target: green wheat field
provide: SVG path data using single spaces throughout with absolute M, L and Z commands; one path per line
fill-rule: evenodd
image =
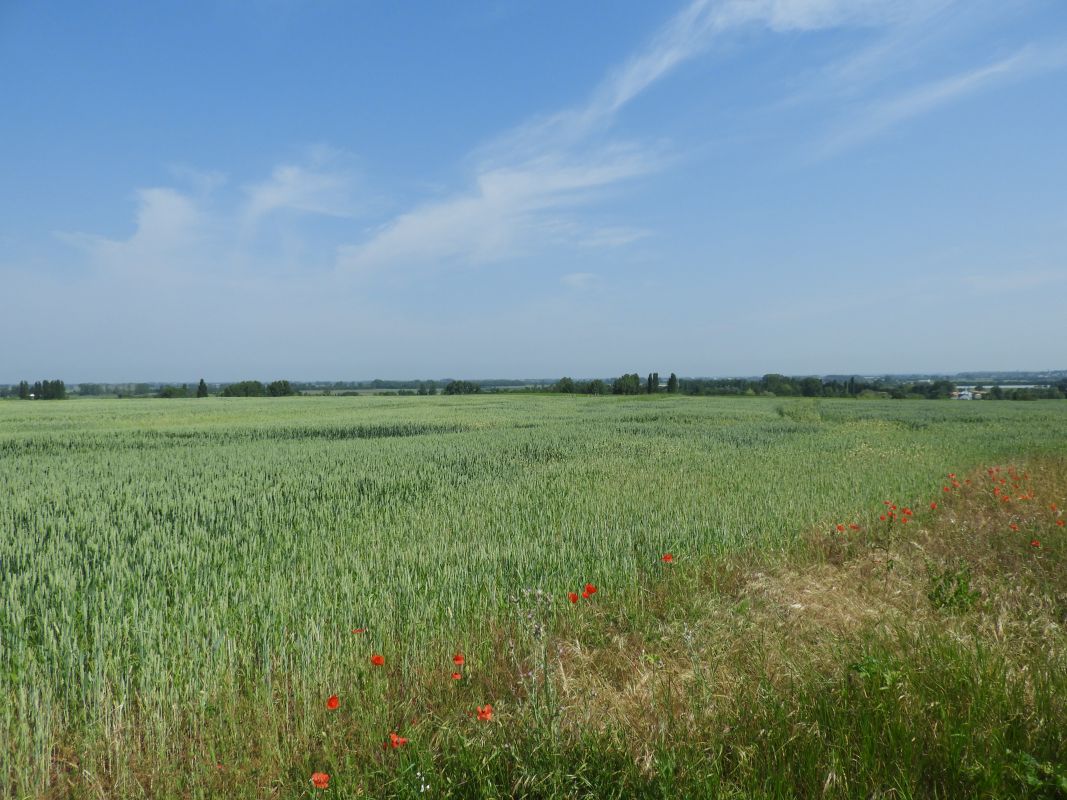
M 459 397 L 311 397 L 278 399 L 98 400 L 0 405 L 0 795 L 12 797 L 587 797 L 678 796 L 771 797 L 1067 796 L 1064 539 L 1057 509 L 1064 506 L 1067 403 L 888 401 L 491 395 Z M 824 608 L 847 585 L 841 604 L 878 614 L 794 625 L 789 608 Z M 995 466 L 1020 484 L 1010 513 L 983 487 Z M 900 534 L 879 523 L 887 502 L 915 509 L 913 525 Z M 315 771 L 331 775 L 325 791 L 310 782 Z M 597 593 L 569 602 L 589 582 Z M 454 680 L 456 652 L 466 661 Z M 473 716 L 490 703 L 492 719 Z

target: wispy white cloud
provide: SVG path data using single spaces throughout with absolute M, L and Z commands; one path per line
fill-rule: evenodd
M 172 164 L 168 169 L 175 179 L 191 188 L 200 195 L 208 195 L 225 185 L 228 177 L 223 172 L 215 170 L 204 170 L 184 164 Z
M 896 24 L 915 15 L 922 7 L 937 0 L 730 0 L 719 3 L 704 3 L 711 8 L 716 28 L 724 29 L 755 23 L 764 25 L 775 32 L 798 31 L 809 31 L 846 26 L 879 26 Z
M 244 211 L 245 224 L 253 225 L 273 212 L 285 210 L 339 217 L 354 216 L 354 207 L 350 197 L 351 189 L 351 178 L 345 173 L 291 164 L 277 166 L 268 180 L 246 187 L 246 205 Z
M 228 182 L 223 174 L 182 165 L 170 166 L 170 172 L 185 189 L 164 186 L 137 190 L 134 232 L 124 238 L 77 232 L 56 232 L 57 238 L 85 252 L 94 267 L 133 274 L 162 276 L 166 272 L 176 279 L 183 273 L 237 271 L 254 265 L 262 271 L 279 268 L 294 249 L 299 252 L 303 246 L 298 228 L 280 237 L 276 229 L 260 224 L 272 215 L 286 213 L 352 218 L 358 211 L 353 196 L 353 175 L 336 152 L 319 148 L 311 151 L 307 162 L 276 165 L 267 178 L 228 192 L 219 192 Z M 264 251 L 273 255 L 272 263 L 263 262 Z
M 613 147 L 596 157 L 570 160 L 563 154 L 547 154 L 540 159 L 479 172 L 473 189 L 440 202 L 424 205 L 395 218 L 365 244 L 339 248 L 338 263 L 342 269 L 361 271 L 395 263 L 438 263 L 458 259 L 474 265 L 513 256 L 536 244 L 535 240 L 545 232 L 546 213 L 586 203 L 595 193 L 618 182 L 645 174 L 656 167 L 656 156 L 627 147 Z
M 329 260 L 340 272 L 360 274 L 393 268 L 492 263 L 531 254 L 550 247 L 621 248 L 652 233 L 644 227 L 586 215 L 589 206 L 617 192 L 623 184 L 653 174 L 675 161 L 663 145 L 621 140 L 612 130 L 626 107 L 681 66 L 713 47 L 720 36 L 749 27 L 778 32 L 801 32 L 846 26 L 888 31 L 882 47 L 839 62 L 834 80 L 854 86 L 880 73 L 909 36 L 924 31 L 964 0 L 692 0 L 630 57 L 608 71 L 583 104 L 530 119 L 471 152 L 466 184 L 403 210 L 356 241 L 329 239 L 310 244 L 295 224 L 280 232 L 264 223 L 282 214 L 355 218 L 363 209 L 355 197 L 356 179 L 343 154 L 321 147 L 307 151 L 302 159 L 276 166 L 265 179 L 230 188 L 221 201 L 217 197 L 227 180 L 225 175 L 176 166 L 174 173 L 188 189 L 154 188 L 139 192 L 136 230 L 127 240 L 66 233 L 63 238 L 84 248 L 99 262 L 142 269 L 227 263 L 262 264 L 263 253 L 281 263 L 284 249 L 293 265 L 311 253 Z M 824 157 L 858 144 L 912 118 L 1004 80 L 1063 63 L 1062 52 L 1026 48 L 1005 59 L 866 104 L 856 118 L 846 121 L 820 144 L 819 156 Z
M 917 86 L 904 93 L 877 100 L 868 104 L 859 115 L 849 120 L 820 143 L 816 151 L 816 157 L 828 157 L 873 138 L 910 119 L 928 113 L 960 99 L 1025 75 L 1061 68 L 1067 64 L 1067 49 L 1061 46 L 1052 48 L 1027 46 L 1008 57 L 961 73 Z
M 609 72 L 584 105 L 529 120 L 475 151 L 475 165 L 470 187 L 438 201 L 422 204 L 395 217 L 363 242 L 338 248 L 338 267 L 347 271 L 364 272 L 401 265 L 427 266 L 450 262 L 483 263 L 524 254 L 545 224 L 545 215 L 588 203 L 596 195 L 590 190 L 601 190 L 658 169 L 666 160 L 661 152 L 632 143 L 593 147 L 594 136 L 603 136 L 624 107 L 682 64 L 705 51 L 720 33 L 747 25 L 762 25 L 777 31 L 815 29 L 850 24 L 879 24 L 900 14 L 901 0 L 694 0 L 665 24 L 640 51 Z M 575 244 L 620 246 L 622 239 L 581 230 L 577 222 L 573 226 Z
M 160 187 L 140 190 L 137 194 L 138 206 L 135 232 L 126 239 L 112 239 L 93 234 L 60 232 L 56 234 L 60 239 L 85 251 L 97 265 L 116 270 L 135 270 L 141 272 L 157 270 L 165 264 L 186 254 L 202 240 L 203 215 L 194 199 L 172 188 Z
M 924 0 L 920 2 L 901 3 L 894 6 L 895 13 L 876 26 L 871 26 L 875 34 L 873 40 L 866 42 L 795 78 L 799 87 L 784 100 L 783 105 L 795 106 L 832 98 L 850 97 L 865 92 L 887 80 L 897 80 L 928 58 L 935 48 L 948 49 L 946 41 L 958 36 L 963 28 L 979 23 L 976 4 L 970 2 L 967 15 L 959 13 L 963 0 Z M 998 14 L 988 13 L 993 16 L 1005 15 L 1010 7 L 1006 4 L 998 4 Z

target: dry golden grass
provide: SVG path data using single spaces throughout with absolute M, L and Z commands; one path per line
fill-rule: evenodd
M 1061 460 L 999 468 L 1013 494 L 1009 504 L 993 496 L 994 479 L 984 470 L 959 481 L 959 488 L 934 499 L 939 508 L 916 510 L 910 524 L 887 527 L 873 514 L 858 532 L 813 531 L 798 550 L 752 563 L 753 554 L 701 566 L 677 562 L 650 579 L 646 606 L 639 615 L 600 608 L 571 634 L 557 662 L 556 682 L 566 724 L 576 731 L 595 729 L 622 731 L 637 764 L 651 766 L 654 744 L 672 733 L 705 743 L 710 751 L 759 698 L 752 688 L 772 686 L 787 696 L 791 685 L 820 675 L 831 678 L 870 642 L 895 642 L 901 664 L 909 662 L 909 647 L 935 636 L 995 651 L 1013 665 L 1003 679 L 1025 680 L 1029 659 L 1040 650 L 1046 663 L 1067 663 L 1067 577 L 1063 568 L 1067 534 L 1055 524 L 1067 502 L 1067 465 Z M 970 599 L 959 609 L 939 607 L 929 598 L 935 575 L 967 574 Z

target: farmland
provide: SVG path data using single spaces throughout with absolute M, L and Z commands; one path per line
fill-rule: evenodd
M 1067 402 L 982 403 L 497 395 L 468 397 L 115 400 L 0 404 L 0 780 L 13 795 L 213 796 L 221 769 L 233 769 L 233 796 L 297 796 L 314 791 L 307 778 L 317 759 L 337 767 L 382 739 L 415 716 L 433 718 L 418 698 L 418 686 L 435 697 L 434 670 L 461 649 L 470 665 L 469 706 L 491 700 L 501 709 L 531 698 L 529 690 L 510 694 L 490 677 L 507 669 L 499 649 L 516 605 L 538 603 L 537 623 L 578 634 L 567 592 L 593 582 L 596 598 L 624 619 L 648 612 L 650 579 L 668 551 L 681 567 L 743 561 L 785 564 L 808 547 L 812 533 L 871 528 L 886 498 L 922 509 L 941 499 L 946 476 L 1019 460 L 1054 463 L 1067 446 Z M 323 699 L 335 692 L 361 712 L 336 730 L 324 728 Z M 385 656 L 383 669 L 368 665 L 372 652 Z M 487 677 L 477 695 L 479 663 Z

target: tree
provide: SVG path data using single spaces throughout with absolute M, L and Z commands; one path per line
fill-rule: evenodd
M 554 388 L 555 391 L 561 393 L 575 393 L 575 385 L 573 379 L 569 377 L 562 377 L 557 383 Z
M 443 394 L 450 395 L 469 394 L 480 393 L 481 387 L 476 383 L 470 381 L 454 380 L 446 384 Z
M 297 394 L 288 380 L 277 380 L 270 383 L 267 387 L 267 392 L 271 397 L 288 396 Z
M 188 397 L 188 388 L 182 384 L 178 386 L 162 386 L 159 392 L 159 397 L 167 399 L 182 398 Z
M 228 385 L 223 389 L 221 393 L 223 397 L 262 397 L 267 392 L 264 386 L 260 381 L 254 380 L 247 380 Z
M 208 397 L 208 388 L 205 380 L 201 378 L 198 385 L 196 394 L 197 398 L 204 398 Z
M 37 381 L 31 386 L 25 381 L 20 382 L 19 387 L 19 396 L 23 399 L 51 400 L 56 399 L 66 399 L 67 395 L 65 385 L 63 380 L 53 380 Z
M 608 388 L 604 381 L 600 379 L 595 379 L 590 381 L 585 388 L 585 393 L 592 395 L 604 395 L 608 393 Z
M 679 383 L 676 374 L 672 372 L 668 380 L 667 385 L 667 393 L 678 393 L 679 387 Z
M 631 374 L 626 374 L 615 379 L 612 385 L 612 394 L 633 395 L 639 394 L 641 390 L 641 380 L 638 374 L 633 373 Z

